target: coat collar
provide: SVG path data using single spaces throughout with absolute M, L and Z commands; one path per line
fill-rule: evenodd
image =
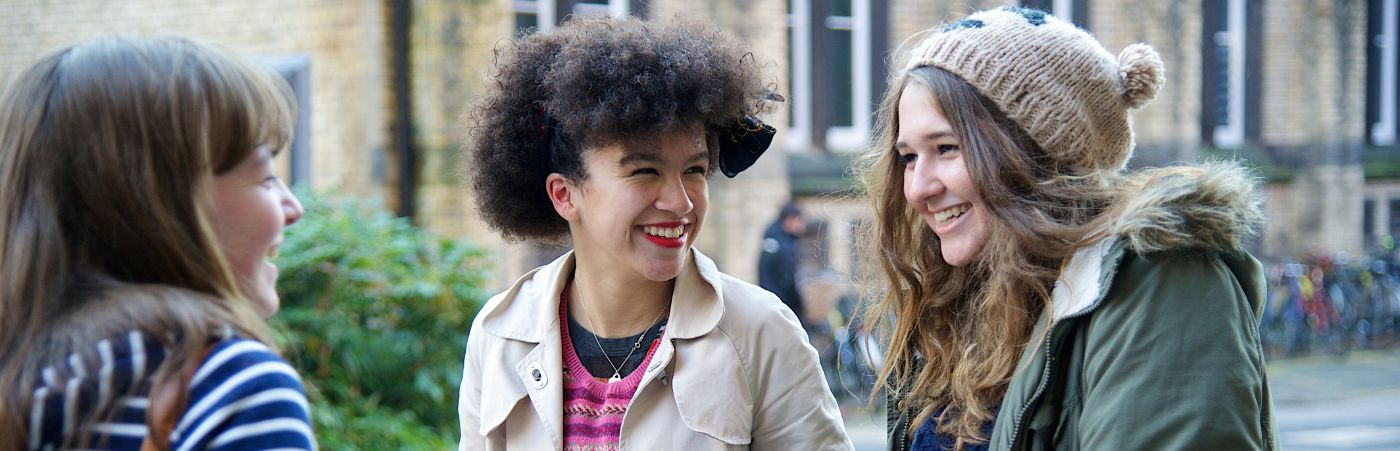
M 534 343 L 543 342 L 551 332 L 559 328 L 558 312 L 560 295 L 573 272 L 576 261 L 572 250 L 552 262 L 527 273 L 517 280 L 504 294 L 498 305 L 483 312 L 482 325 L 487 332 L 503 338 Z M 723 314 L 721 274 L 713 261 L 693 247 L 686 265 L 676 280 L 667 332 L 674 339 L 688 339 L 702 336 L 715 328 Z
M 1080 250 L 1073 254 L 1055 282 L 1051 297 L 1052 318 L 1056 321 L 1081 314 L 1094 309 L 1106 295 L 1112 279 L 1126 247 L 1116 238 L 1106 238 Z

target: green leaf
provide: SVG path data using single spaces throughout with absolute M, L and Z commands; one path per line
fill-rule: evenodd
M 273 321 L 281 336 L 284 352 L 305 379 L 312 398 L 317 435 L 323 449 L 440 449 L 453 447 L 457 433 L 456 396 L 469 325 L 485 299 L 484 281 L 490 267 L 484 251 L 468 241 L 447 239 L 419 229 L 371 201 L 320 195 L 298 190 L 306 215 L 288 230 L 278 260 L 282 309 Z

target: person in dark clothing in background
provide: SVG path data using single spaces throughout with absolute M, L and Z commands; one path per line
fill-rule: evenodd
M 806 224 L 799 207 L 794 202 L 788 202 L 782 207 L 779 217 L 765 231 L 759 263 L 758 286 L 775 293 L 795 314 L 806 329 L 810 330 L 810 325 L 805 315 L 802 297 L 797 287 L 796 278 L 798 264 L 799 238 L 806 232 Z

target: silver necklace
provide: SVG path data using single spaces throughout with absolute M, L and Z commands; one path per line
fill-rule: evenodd
M 621 379 L 620 372 L 620 368 L 625 367 L 631 356 L 640 346 L 651 327 L 651 325 L 655 325 L 665 311 L 664 307 L 656 317 L 648 328 L 641 333 L 623 360 L 621 366 L 614 364 L 607 352 L 602 346 L 596 334 L 589 331 L 599 349 L 614 372 L 608 380 L 609 384 L 617 382 Z M 584 306 L 583 310 L 591 325 L 596 328 L 596 323 L 592 318 L 588 308 Z M 581 302 L 581 296 L 575 295 Z

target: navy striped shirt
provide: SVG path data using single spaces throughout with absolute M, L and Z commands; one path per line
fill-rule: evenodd
M 260 342 L 234 336 L 215 343 L 191 379 L 187 405 L 170 438 L 171 450 L 315 449 L 307 401 L 300 378 L 290 365 Z M 63 371 L 46 367 L 31 402 L 29 449 L 45 450 L 63 448 L 83 416 L 99 411 L 99 418 L 81 432 L 91 438 L 87 446 L 105 449 L 139 449 L 148 431 L 145 422 L 151 375 L 165 358 L 165 350 L 150 336 L 134 331 L 122 337 L 98 342 L 95 359 L 71 355 Z M 85 368 L 84 362 L 98 362 L 95 368 Z

